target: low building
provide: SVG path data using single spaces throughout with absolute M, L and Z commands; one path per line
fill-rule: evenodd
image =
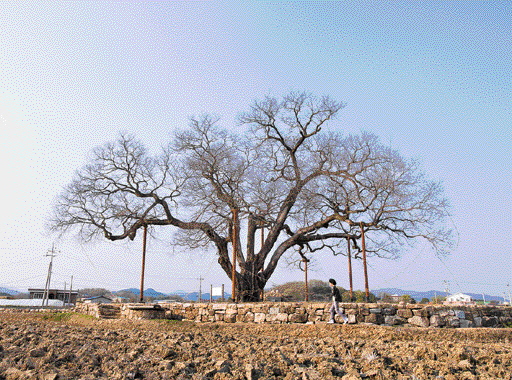
M 83 302 L 86 303 L 97 303 L 95 304 L 104 303 L 112 303 L 113 301 L 112 299 L 104 296 L 94 296 L 96 297 L 91 297 L 82 299 Z
M 446 304 L 460 303 L 461 304 L 469 304 L 473 302 L 471 296 L 461 293 L 456 293 L 446 297 L 446 300 L 443 302 Z
M 59 300 L 66 304 L 71 304 L 75 305 L 77 300 L 78 295 L 78 291 L 76 290 L 51 289 L 48 290 L 48 300 Z M 35 288 L 29 288 L 29 299 L 44 299 L 45 289 Z
M 125 297 L 121 297 L 117 296 L 112 299 L 112 301 L 115 303 L 128 303 L 130 302 L 130 298 Z

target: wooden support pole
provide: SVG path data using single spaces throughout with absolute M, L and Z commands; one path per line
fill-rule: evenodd
M 352 272 L 351 255 L 350 242 L 350 238 L 347 238 L 348 256 L 348 265 L 349 275 L 350 295 L 350 302 L 353 302 L 353 281 Z
M 144 224 L 143 243 L 142 265 L 141 276 L 140 298 L 140 302 L 143 303 L 144 301 L 143 295 L 144 281 L 145 260 L 146 251 L 147 231 L 147 224 Z
M 261 223 L 261 248 L 263 247 L 264 243 L 264 223 L 263 221 L 259 222 Z
M 238 210 L 234 209 L 233 208 L 233 235 L 232 239 L 233 251 L 233 258 L 232 279 L 232 298 L 233 302 L 236 302 L 236 253 L 237 247 L 236 240 L 237 242 L 236 235 L 237 211 Z
M 364 275 L 365 279 L 365 302 L 369 302 L 369 293 L 368 276 L 367 272 L 366 251 L 365 244 L 364 227 L 362 222 L 360 223 L 361 229 L 362 246 L 363 258 Z
M 308 279 L 307 275 L 308 269 L 308 264 L 309 260 L 305 259 L 302 260 L 305 262 L 305 301 L 308 302 Z
M 264 222 L 263 220 L 259 223 L 261 223 L 261 248 L 259 249 L 262 249 L 264 244 Z M 261 301 L 265 300 L 264 299 L 264 289 L 261 289 Z M 262 269 L 261 273 L 263 271 Z

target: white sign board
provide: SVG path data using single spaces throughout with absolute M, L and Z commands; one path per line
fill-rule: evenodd
M 222 291 L 222 287 L 212 287 L 212 296 L 221 296 L 221 297 L 223 296 Z

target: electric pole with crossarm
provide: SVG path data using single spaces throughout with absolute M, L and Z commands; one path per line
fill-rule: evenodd
M 56 255 L 57 251 L 56 252 L 55 247 L 53 243 L 52 245 L 52 249 L 47 252 L 45 256 L 50 256 L 51 258 L 48 270 L 47 278 L 43 295 L 42 306 L 48 306 L 48 302 L 49 296 L 51 277 L 52 271 L 53 259 Z

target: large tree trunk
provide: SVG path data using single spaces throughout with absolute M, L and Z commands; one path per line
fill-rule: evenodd
M 246 302 L 258 302 L 262 300 L 262 293 L 269 276 L 263 275 L 263 269 L 264 261 L 255 254 L 255 234 L 258 227 L 255 219 L 253 215 L 249 215 L 248 221 L 247 242 L 247 250 L 245 256 L 241 249 L 239 230 L 240 232 L 240 226 L 239 221 L 234 218 L 235 223 L 231 223 L 230 230 L 232 237 L 231 242 L 235 241 L 237 247 L 236 280 L 234 300 Z M 219 262 L 229 278 L 233 281 L 233 267 L 227 247 L 227 243 L 217 246 L 219 250 Z M 234 224 L 237 228 L 235 233 L 233 229 Z M 263 239 L 263 228 L 262 230 L 262 241 Z
M 262 300 L 262 292 L 265 286 L 266 282 L 259 273 L 246 272 L 242 275 L 237 273 L 237 288 L 236 301 L 249 302 L 258 302 Z
M 264 277 L 259 267 L 255 266 L 253 261 L 249 262 L 246 261 L 242 270 L 236 272 L 236 287 L 234 300 L 238 302 L 258 302 L 262 300 L 262 293 L 268 279 Z M 232 272 L 225 271 L 228 277 L 232 278 Z

